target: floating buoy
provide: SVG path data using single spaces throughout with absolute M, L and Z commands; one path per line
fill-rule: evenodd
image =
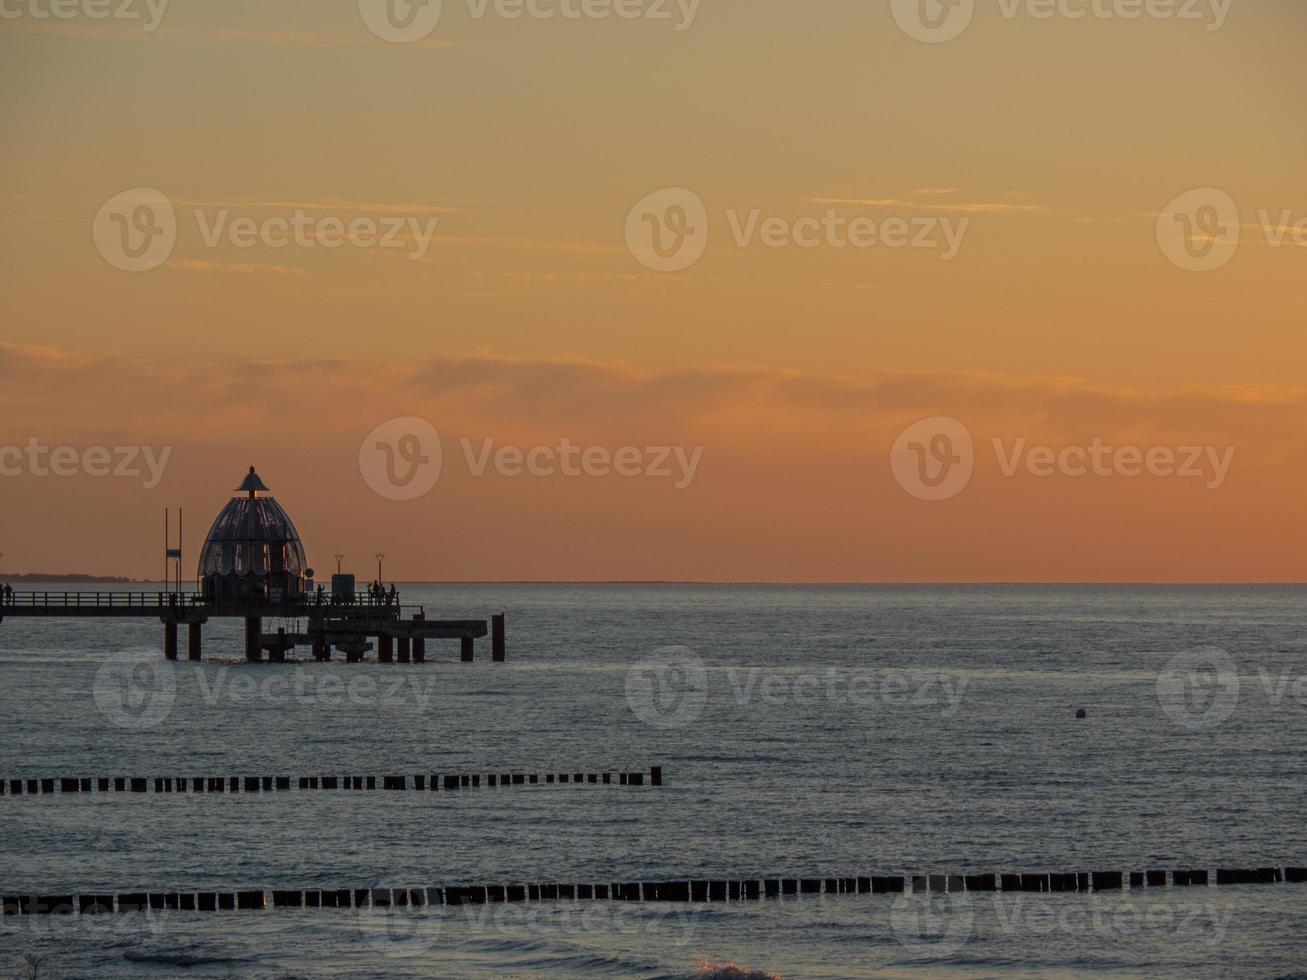
M 1082 708 L 1077 710 L 1076 715 L 1077 720 L 1083 720 L 1087 718 L 1087 711 Z

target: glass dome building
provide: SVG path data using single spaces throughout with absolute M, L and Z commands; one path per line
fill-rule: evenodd
M 308 569 L 304 550 L 297 530 L 286 512 L 269 493 L 268 489 L 252 467 L 231 500 L 214 521 L 202 548 L 199 570 L 200 590 L 205 599 L 211 601 L 279 601 L 301 597 L 305 594 Z

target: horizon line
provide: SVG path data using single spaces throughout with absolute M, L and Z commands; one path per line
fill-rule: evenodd
M 635 579 L 401 579 L 390 580 L 399 585 L 479 585 L 520 586 L 542 585 L 604 586 L 803 587 L 980 587 L 1009 586 L 1084 587 L 1088 586 L 1141 587 L 1307 587 L 1307 581 L 1274 580 L 1250 581 L 1033 580 L 843 581 L 807 581 Z M 10 578 L 53 583 L 73 582 L 79 579 L 89 580 L 87 584 L 167 584 L 156 578 L 137 579 L 126 576 L 85 573 L 67 573 L 57 574 L 10 572 L 0 574 L 0 584 Z

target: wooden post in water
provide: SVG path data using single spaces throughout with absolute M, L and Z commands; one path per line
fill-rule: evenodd
M 383 633 L 378 635 L 378 660 L 382 663 L 394 663 L 394 658 L 393 652 L 394 646 L 394 640 L 390 635 Z
M 284 663 L 288 646 L 284 627 L 279 627 L 276 636 L 276 641 L 270 652 L 270 661 L 277 663 Z
M 414 663 L 426 663 L 425 644 L 425 639 L 420 636 L 414 636 L 412 640 L 412 655 Z
M 461 646 L 461 661 L 465 663 L 472 663 L 474 660 L 474 639 L 470 636 L 464 636 L 460 638 Z
M 202 661 L 202 621 L 193 621 L 188 624 L 188 659 L 191 661 Z
M 506 658 L 506 616 L 503 612 L 492 616 L 492 662 L 504 662 Z
M 164 624 L 165 629 L 164 638 L 164 650 L 166 659 L 174 661 L 178 659 L 178 623 L 174 620 L 167 620 Z
M 407 664 L 411 662 L 411 641 L 409 636 L 402 635 L 397 638 L 397 658 L 399 663 L 403 664 Z
M 261 660 L 262 653 L 261 648 L 261 636 L 262 626 L 261 617 L 255 616 L 245 618 L 245 656 L 248 661 L 255 662 Z

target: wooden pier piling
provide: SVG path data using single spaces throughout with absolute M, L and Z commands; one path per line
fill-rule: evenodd
M 492 662 L 504 662 L 506 658 L 506 615 L 502 612 L 492 616 Z
M 284 663 L 286 659 L 286 655 L 290 645 L 286 635 L 286 631 L 284 627 L 279 627 L 274 640 L 269 648 L 269 660 L 273 663 Z
M 461 652 L 461 662 L 466 663 L 470 663 L 474 662 L 474 641 L 472 637 L 468 636 L 464 636 L 460 638 Z
M 256 662 L 261 660 L 262 654 L 261 648 L 262 620 L 260 616 L 245 617 L 245 654 L 247 661 Z
M 188 624 L 188 659 L 191 661 L 202 661 L 202 621 L 193 621 Z
M 178 659 L 178 625 L 175 620 L 169 619 L 164 622 L 164 653 L 167 660 L 174 661 Z

